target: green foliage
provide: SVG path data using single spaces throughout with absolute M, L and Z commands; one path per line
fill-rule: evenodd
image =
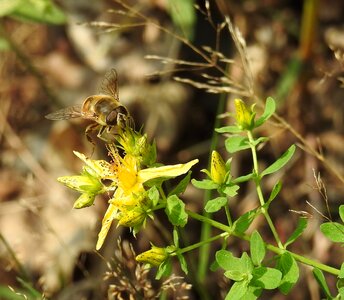
M 276 108 L 276 105 L 274 100 L 272 97 L 268 97 L 266 101 L 265 109 L 263 115 L 255 121 L 255 126 L 256 128 L 260 126 L 266 122 L 274 113 Z
M 227 198 L 225 197 L 217 197 L 217 198 L 210 200 L 206 203 L 205 210 L 205 211 L 209 213 L 213 213 L 218 211 L 227 204 Z
M 250 146 L 248 138 L 240 135 L 234 135 L 225 140 L 225 145 L 226 149 L 229 153 L 233 153 L 250 148 Z
M 187 276 L 188 272 L 188 269 L 186 260 L 184 256 L 179 253 L 177 253 L 177 256 L 182 270 Z
M 336 222 L 328 222 L 321 224 L 320 228 L 322 233 L 329 239 L 334 242 L 343 243 L 344 243 L 344 225 Z
M 252 261 L 255 266 L 260 266 L 265 256 L 266 252 L 265 244 L 262 238 L 258 232 L 259 231 L 254 231 L 251 236 L 250 243 L 250 250 Z
M 193 185 L 197 188 L 201 189 L 210 190 L 216 189 L 218 188 L 218 184 L 217 184 L 211 180 L 207 179 L 202 180 L 200 181 L 193 179 L 191 181 Z
M 185 211 L 185 205 L 182 200 L 177 197 L 176 195 L 173 195 L 167 198 L 167 204 L 165 210 L 165 212 L 168 217 L 168 218 L 172 225 L 177 226 L 183 227 L 186 225 L 188 217 L 187 213 Z
M 344 224 L 344 205 L 340 205 L 339 210 L 339 214 L 342 221 Z
M 313 269 L 313 274 L 320 287 L 325 294 L 327 299 L 333 299 L 333 296 L 332 296 L 326 281 L 325 277 L 323 273 L 320 269 L 316 268 Z
M 215 150 L 212 151 L 210 164 L 208 170 L 201 170 L 209 177 L 201 180 L 191 179 L 191 167 L 199 161 L 194 160 L 187 163 L 168 166 L 157 166 L 149 168 L 141 165 L 142 159 L 136 159 L 131 155 L 117 160 L 126 164 L 117 163 L 115 168 L 108 162 L 89 159 L 83 155 L 78 155 L 86 164 L 91 173 L 84 172 L 81 176 L 72 176 L 62 177 L 60 181 L 84 194 L 96 195 L 104 192 L 115 191 L 110 203 L 115 214 L 106 213 L 99 236 L 100 247 L 108 230 L 108 223 L 117 218 L 119 225 L 129 226 L 134 234 L 142 230 L 148 215 L 154 222 L 154 213 L 158 210 L 164 210 L 173 228 L 173 244 L 164 248 L 154 246 L 149 250 L 136 256 L 136 261 L 157 267 L 156 279 L 160 279 L 171 274 L 174 261 L 178 261 L 182 271 L 188 275 L 188 268 L 185 253 L 203 247 L 207 248 L 212 241 L 222 240 L 222 249 L 216 252 L 214 262 L 211 266 L 211 271 L 222 267 L 225 276 L 231 280 L 232 284 L 225 299 L 253 300 L 258 298 L 264 290 L 278 289 L 283 294 L 288 295 L 299 279 L 299 262 L 315 267 L 313 274 L 329 300 L 332 299 L 323 274 L 323 270 L 338 276 L 337 286 L 339 295 L 344 295 L 344 263 L 340 270 L 321 264 L 301 255 L 285 250 L 299 238 L 307 227 L 307 219 L 301 217 L 293 232 L 283 245 L 269 212 L 272 202 L 276 203 L 282 187 L 282 181 L 276 182 L 271 191 L 263 191 L 265 177 L 277 172 L 289 162 L 297 149 L 294 144 L 264 170 L 260 172 L 257 146 L 269 140 L 265 137 L 254 137 L 253 131 L 268 121 L 273 115 L 276 108 L 275 101 L 268 97 L 262 115 L 257 119 L 253 104 L 249 109 L 242 100 L 236 98 L 236 124 L 216 129 L 220 133 L 226 133 L 225 145 L 227 152 L 232 153 L 249 149 L 252 157 L 251 173 L 235 177 L 231 172 L 231 158 L 224 159 L 220 153 Z M 231 198 L 237 195 L 240 185 L 249 181 L 255 186 L 256 195 L 251 197 L 257 201 L 255 207 L 233 220 L 231 214 L 232 203 Z M 186 239 L 181 239 L 179 234 L 188 232 L 180 228 L 186 226 L 189 216 L 209 226 L 221 231 L 221 233 L 205 239 L 202 231 L 202 241 L 183 247 Z M 186 190 L 190 180 L 195 188 L 209 190 L 207 200 L 204 206 L 204 216 L 185 209 L 185 203 L 178 196 Z M 328 222 L 321 225 L 322 232 L 334 242 L 344 243 L 344 225 L 336 222 Z M 269 238 L 255 230 L 250 235 L 245 232 L 258 217 L 264 218 L 275 240 L 273 245 L 266 242 Z M 227 240 L 237 238 L 249 242 L 250 254 L 244 252 L 237 258 L 227 249 Z M 186 174 L 173 189 L 165 193 L 164 183 L 171 178 Z M 226 224 L 215 219 L 219 214 L 212 214 L 223 210 L 226 216 Z M 102 176 L 116 179 L 112 186 L 103 185 Z M 95 201 L 84 196 L 80 201 L 83 207 Z M 134 152 L 124 151 L 131 153 L 142 153 L 136 143 L 125 143 L 136 148 Z M 275 259 L 266 260 L 267 250 L 276 254 Z M 344 216 L 344 204 L 339 209 L 339 214 L 343 222 Z M 129 137 L 134 134 L 136 139 L 141 137 L 130 129 L 127 133 Z M 110 173 L 114 168 L 120 175 Z M 112 158 L 119 154 L 115 151 Z M 151 147 L 146 144 L 145 149 Z
M 300 218 L 299 220 L 296 228 L 292 234 L 288 239 L 284 245 L 285 248 L 296 240 L 303 232 L 306 228 L 308 223 L 308 220 L 305 218 Z
M 248 299 L 244 296 L 247 292 L 251 295 L 247 298 L 256 299 L 264 288 L 268 290 L 277 288 L 280 284 L 282 276 L 282 272 L 278 269 L 262 266 L 260 264 L 265 255 L 265 245 L 258 232 L 255 232 L 250 242 L 251 248 L 251 256 L 253 252 L 254 257 L 250 258 L 245 251 L 240 258 L 234 257 L 231 251 L 221 250 L 216 253 L 216 260 L 219 266 L 225 270 L 224 275 L 235 282 L 226 297 L 226 299 Z
M 55 5 L 51 0 L 0 0 L 0 17 L 8 16 L 10 17 L 17 18 L 24 21 L 28 21 L 39 22 L 57 25 L 65 23 L 66 18 L 62 10 Z
M 282 183 L 280 181 L 276 183 L 273 188 L 269 198 L 267 202 L 268 203 L 270 204 L 277 196 L 279 193 L 282 187 Z
M 172 260 L 170 259 L 168 259 L 163 262 L 163 263 L 159 265 L 155 278 L 157 280 L 161 279 L 162 277 L 166 277 L 170 275 L 172 272 Z
M 250 211 L 249 211 L 242 215 L 235 221 L 233 225 L 235 229 L 236 232 L 240 233 L 244 233 L 249 227 L 259 213 L 258 209 L 254 209 Z
M 169 192 L 168 196 L 174 195 L 179 195 L 183 193 L 186 189 L 189 183 L 191 178 L 191 172 L 192 174 L 191 170 L 178 184 L 171 192 Z
M 280 158 L 279 158 L 272 164 L 263 171 L 261 173 L 261 177 L 271 174 L 276 172 L 286 165 L 292 157 L 295 151 L 295 145 L 292 145 L 285 153 L 284 152 Z
M 150 188 L 147 193 L 148 198 L 152 201 L 152 205 L 153 207 L 157 205 L 159 201 L 160 197 L 159 191 L 158 190 L 156 186 L 154 186 Z
M 282 278 L 280 284 L 279 289 L 284 295 L 288 294 L 293 287 L 297 281 L 299 277 L 299 269 L 297 264 L 295 260 L 291 255 L 289 252 L 285 252 L 279 257 L 277 265 L 277 269 L 281 271 L 282 275 Z

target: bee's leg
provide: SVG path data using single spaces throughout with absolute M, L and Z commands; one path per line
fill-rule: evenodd
M 99 125 L 100 124 L 91 124 L 87 126 L 85 131 L 85 135 L 89 143 L 90 142 L 92 145 L 92 147 L 91 158 L 93 154 L 95 149 L 96 144 L 95 143 L 90 134 L 98 129 Z
M 111 126 L 103 126 L 99 125 L 99 127 L 100 127 L 98 132 L 97 137 L 107 143 L 110 143 L 111 141 L 111 140 L 103 135 L 104 133 L 108 133 Z
M 135 124 L 133 118 L 128 114 L 118 114 L 118 123 L 122 125 L 120 126 L 123 128 L 129 128 L 133 129 L 135 128 Z

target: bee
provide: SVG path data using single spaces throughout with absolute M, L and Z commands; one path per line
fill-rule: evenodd
M 117 73 L 115 69 L 111 69 L 106 75 L 101 85 L 101 94 L 94 95 L 87 97 L 81 105 L 75 105 L 58 110 L 45 116 L 45 118 L 52 120 L 67 120 L 73 118 L 81 118 L 93 121 L 94 122 L 86 127 L 85 134 L 87 139 L 90 143 L 95 144 L 91 137 L 91 132 L 97 132 L 97 137 L 108 143 L 113 142 L 114 136 L 118 130 L 123 129 L 129 126 L 133 128 L 133 121 L 126 107 L 119 102 L 118 82 L 117 77 L 118 79 Z

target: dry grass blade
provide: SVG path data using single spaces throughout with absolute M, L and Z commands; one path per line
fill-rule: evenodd
M 211 65 L 207 63 L 203 63 L 187 61 L 183 60 L 166 57 L 155 55 L 146 55 L 145 57 L 146 59 L 157 60 L 161 61 L 161 63 L 166 64 L 173 64 L 191 66 L 195 66 L 204 68 L 209 67 L 207 68 L 211 67 Z
M 229 86 L 217 86 L 192 80 L 190 79 L 178 77 L 174 77 L 174 80 L 180 82 L 189 84 L 197 88 L 201 89 L 205 89 L 207 92 L 212 93 L 218 94 L 219 93 L 231 93 L 239 95 L 244 97 L 248 97 L 251 95 L 247 91 L 239 89 L 234 88 Z

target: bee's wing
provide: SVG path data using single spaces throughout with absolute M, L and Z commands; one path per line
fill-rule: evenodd
M 76 105 L 68 107 L 56 111 L 45 116 L 45 118 L 52 120 L 65 120 L 73 118 L 77 118 L 82 116 L 81 109 L 81 105 Z
M 101 92 L 113 97 L 117 100 L 119 99 L 118 82 L 118 77 L 117 73 L 115 69 L 111 69 L 111 70 L 107 72 L 101 84 L 100 89 Z

